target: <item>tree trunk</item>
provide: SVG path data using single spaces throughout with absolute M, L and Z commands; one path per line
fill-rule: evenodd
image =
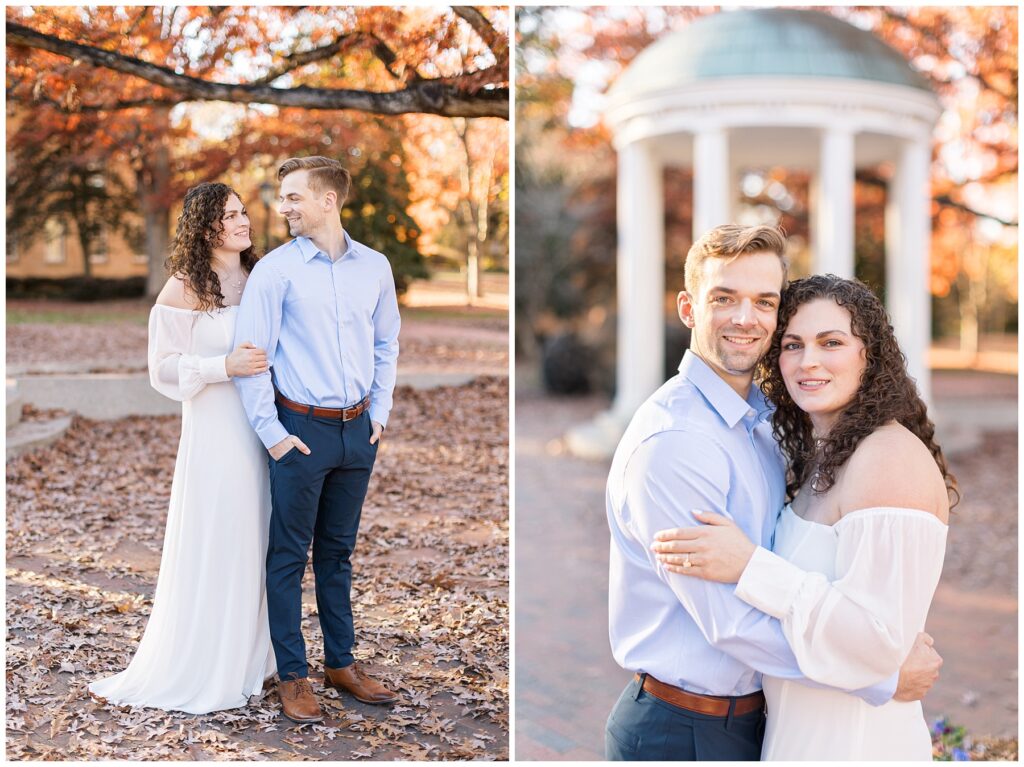
M 80 195 L 73 192 L 72 209 L 72 218 L 75 223 L 77 237 L 83 256 L 83 267 L 82 274 L 87 279 L 91 277 L 91 269 L 90 256 L 91 240 L 88 219 L 87 203 Z
M 467 241 L 467 275 L 466 288 L 467 300 L 470 305 L 475 305 L 483 294 L 481 279 L 481 267 L 480 260 L 486 249 L 488 234 L 488 199 L 493 171 L 494 147 L 486 159 L 485 176 L 478 190 L 478 195 L 474 193 L 473 174 L 476 164 L 470 149 L 468 136 L 470 124 L 468 120 L 453 120 L 453 125 L 462 144 L 466 159 L 460 175 L 460 183 L 463 199 L 460 207 L 463 211 L 462 222 L 466 229 Z
M 973 243 L 967 245 L 965 252 L 965 260 L 961 267 L 960 284 L 960 350 L 969 354 L 972 359 L 976 359 L 980 345 L 980 319 L 981 309 L 986 303 L 987 261 L 979 247 Z
M 966 284 L 960 292 L 960 330 L 959 339 L 960 351 L 968 354 L 973 359 L 978 354 L 979 338 L 979 328 L 977 308 L 971 294 L 973 293 L 971 280 L 965 279 Z
M 493 162 L 494 158 L 493 153 L 488 157 L 484 182 L 481 186 L 479 198 L 475 210 L 474 242 L 471 251 L 474 255 L 476 274 L 471 276 L 470 299 L 472 303 L 483 296 L 482 282 L 480 276 L 480 259 L 482 254 L 487 252 L 489 215 L 489 197 L 491 181 L 493 174 Z
M 78 239 L 83 255 L 83 276 L 87 279 L 92 276 L 91 272 L 90 255 L 89 251 L 91 246 L 91 241 L 88 235 L 84 234 L 81 225 L 78 225 Z
M 473 305 L 478 297 L 482 295 L 480 289 L 480 270 L 478 241 L 474 238 L 470 238 L 468 242 L 467 255 L 467 281 L 466 288 L 468 304 Z
M 169 128 L 169 109 L 154 110 L 153 120 L 163 126 L 162 137 L 154 146 L 151 152 L 142 157 L 141 170 L 137 173 L 140 204 L 144 219 L 148 260 L 148 271 L 146 292 L 148 297 L 155 298 L 164 286 L 168 275 L 164 264 L 169 254 L 170 214 L 170 152 L 167 139 Z

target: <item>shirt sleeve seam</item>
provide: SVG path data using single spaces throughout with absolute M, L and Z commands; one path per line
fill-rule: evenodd
M 625 475 L 630 463 L 640 448 L 654 438 L 664 434 L 673 433 L 679 433 L 696 436 L 709 440 L 720 452 L 727 453 L 725 447 L 717 437 L 711 432 L 695 428 L 691 425 L 673 425 L 673 426 L 656 431 L 648 435 L 638 442 L 623 465 L 623 475 Z

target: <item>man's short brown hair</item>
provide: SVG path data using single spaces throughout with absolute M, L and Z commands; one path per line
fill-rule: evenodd
M 282 180 L 290 173 L 301 170 L 310 170 L 308 177 L 309 188 L 319 197 L 327 191 L 332 190 L 336 192 L 338 200 L 338 209 L 342 207 L 347 199 L 351 186 L 351 177 L 349 171 L 336 160 L 322 156 L 313 156 L 300 158 L 290 158 L 281 165 L 278 171 L 278 180 Z
M 742 255 L 765 252 L 774 253 L 779 257 L 783 271 L 783 288 L 787 283 L 788 260 L 785 254 L 786 236 L 782 227 L 764 225 L 746 226 L 728 224 L 716 227 L 703 234 L 691 247 L 686 257 L 684 268 L 684 284 L 687 291 L 692 294 L 696 294 L 703 271 L 703 263 L 709 258 L 723 258 L 732 259 Z

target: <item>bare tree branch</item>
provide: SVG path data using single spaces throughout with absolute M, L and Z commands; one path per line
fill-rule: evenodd
M 370 33 L 363 33 L 374 39 L 373 53 L 381 60 L 388 72 L 397 78 L 401 78 L 401 73 L 394 69 L 394 65 L 398 59 L 397 55 L 393 52 L 387 44 L 377 36 Z M 409 67 L 412 79 L 417 80 L 422 79 L 414 67 Z
M 330 58 L 342 50 L 351 39 L 350 35 L 342 35 L 331 43 L 305 52 L 294 52 L 283 57 L 283 63 L 252 83 L 257 85 L 268 84 L 290 72 L 305 65 Z
M 329 59 L 343 50 L 349 43 L 363 39 L 372 41 L 371 51 L 382 62 L 388 73 L 398 80 L 403 75 L 393 67 L 398 59 L 397 55 L 378 37 L 372 33 L 354 32 L 341 35 L 331 43 L 308 51 L 295 52 L 283 57 L 283 63 L 252 83 L 254 84 L 269 84 L 283 75 L 308 64 Z M 422 78 L 413 70 L 413 79 L 418 80 Z
M 370 113 L 392 115 L 411 113 L 426 113 L 452 117 L 495 117 L 509 119 L 509 88 L 503 87 L 482 89 L 471 94 L 452 84 L 458 80 L 425 80 L 411 83 L 403 90 L 392 92 L 375 92 L 360 90 L 299 87 L 287 89 L 275 88 L 265 84 L 237 84 L 212 82 L 174 72 L 169 68 L 142 61 L 131 57 L 54 37 L 8 20 L 6 34 L 7 44 L 18 44 L 85 61 L 93 65 L 138 77 L 181 94 L 185 100 L 214 100 L 238 103 L 259 103 L 310 109 L 354 109 Z
M 145 5 L 133 21 L 129 28 L 122 32 L 122 37 L 129 37 L 136 32 L 141 23 L 148 17 L 151 8 Z
M 947 193 L 936 195 L 932 198 L 937 204 L 956 209 L 976 217 L 989 219 L 1007 227 L 1019 227 L 1019 221 L 1003 219 L 995 215 L 978 210 L 962 202 L 956 200 Z M 858 171 L 856 175 L 856 180 L 878 188 L 888 188 L 889 185 L 886 180 L 872 172 Z
M 469 24 L 485 43 L 495 56 L 499 63 L 507 61 L 508 55 L 508 41 L 507 37 L 497 32 L 488 20 L 477 8 L 470 6 L 452 6 L 452 11 Z
M 953 208 L 977 217 L 986 218 L 1008 227 L 1019 227 L 1019 220 L 1007 220 L 991 214 L 980 211 L 954 199 L 947 194 L 934 196 L 934 200 L 941 205 Z
M 108 112 L 147 107 L 162 106 L 172 107 L 184 102 L 180 99 L 169 99 L 149 98 L 127 101 L 119 101 L 108 104 L 84 104 L 80 103 L 70 106 L 63 102 L 52 99 L 24 97 L 13 94 L 8 89 L 7 100 L 25 104 L 44 105 L 52 107 L 66 113 L 75 113 Z

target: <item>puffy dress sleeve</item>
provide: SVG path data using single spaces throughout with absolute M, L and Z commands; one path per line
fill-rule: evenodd
M 921 510 L 894 508 L 871 508 L 848 513 L 833 527 L 837 536 L 836 580 L 830 582 L 823 574 L 804 571 L 764 548 L 758 548 L 737 584 L 736 595 L 752 606 L 779 619 L 803 674 L 816 682 L 845 689 L 861 689 L 893 676 L 906 658 L 918 633 L 924 629 L 927 613 L 941 573 L 948 527 L 932 514 Z
M 226 371 L 226 355 L 202 357 L 191 353 L 193 347 L 192 338 L 195 314 L 185 310 L 181 310 L 157 304 L 152 308 L 149 321 L 148 364 L 151 385 L 162 394 L 177 401 L 190 400 L 208 384 L 231 380 Z

